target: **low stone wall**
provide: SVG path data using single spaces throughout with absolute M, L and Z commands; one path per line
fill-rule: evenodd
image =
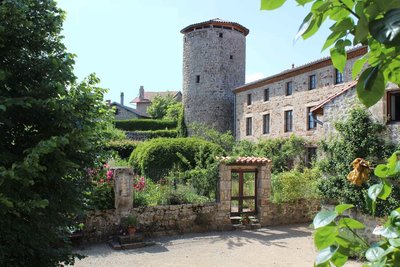
M 156 236 L 175 235 L 194 232 L 214 231 L 225 230 L 231 230 L 232 226 L 230 222 L 229 213 L 221 209 L 220 205 L 216 203 L 209 203 L 205 204 L 192 204 L 172 205 L 156 206 L 133 208 L 130 213 L 138 217 L 138 232 L 141 232 L 148 236 Z M 120 229 L 120 221 L 122 217 L 127 216 L 127 214 L 121 215 L 113 210 L 88 212 L 85 224 L 84 235 L 85 241 L 90 242 L 96 242 L 108 240 L 111 236 L 119 233 Z
M 301 223 L 305 223 L 312 222 L 314 216 L 320 209 L 320 200 L 298 200 L 293 202 L 287 203 L 268 203 L 263 210 L 262 214 L 260 214 L 261 220 L 261 226 L 271 226 L 280 225 Z

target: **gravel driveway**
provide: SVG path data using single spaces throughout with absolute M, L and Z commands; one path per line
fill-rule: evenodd
M 88 266 L 104 267 L 115 266 L 121 267 L 144 266 L 222 266 L 282 266 L 308 267 L 313 266 L 313 261 L 316 254 L 313 244 L 311 232 L 307 225 L 290 225 L 266 228 L 250 231 L 236 231 L 189 234 L 181 236 L 157 238 L 151 240 L 158 242 L 155 246 L 123 251 L 115 251 L 105 244 L 88 246 L 78 252 L 88 256 L 82 260 L 77 260 L 75 266 L 79 267 Z M 361 263 L 354 262 L 347 265 L 352 267 L 361 266 Z

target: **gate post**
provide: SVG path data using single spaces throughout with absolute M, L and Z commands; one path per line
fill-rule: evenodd
M 230 173 L 232 168 L 225 163 L 220 161 L 219 170 L 219 179 L 217 187 L 217 198 L 219 214 L 221 214 L 223 217 L 219 219 L 221 220 L 223 225 L 229 225 L 231 224 L 230 219 L 230 210 L 231 188 L 231 177 Z
M 115 208 L 116 214 L 125 215 L 129 214 L 133 207 L 133 172 L 131 168 L 125 167 L 119 167 L 117 168 L 112 168 L 113 174 L 114 185 L 115 203 Z
M 270 203 L 269 199 L 271 195 L 272 190 L 271 189 L 271 160 L 262 165 L 258 166 L 258 170 L 257 193 L 258 200 L 257 211 L 258 216 L 261 226 L 265 226 L 269 223 L 268 220 L 268 210 Z

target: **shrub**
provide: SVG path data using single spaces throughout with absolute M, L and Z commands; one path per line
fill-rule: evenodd
M 205 124 L 198 123 L 194 123 L 189 126 L 190 130 L 193 137 L 198 137 L 208 141 L 212 142 L 221 146 L 225 151 L 228 154 L 232 152 L 233 147 L 235 143 L 235 139 L 231 133 L 230 131 L 224 132 L 226 133 L 221 133 Z
M 198 138 L 178 138 L 174 139 L 162 138 L 154 139 L 141 143 L 132 153 L 129 161 L 135 170 L 155 181 L 157 181 L 162 178 L 166 177 L 173 168 L 177 168 L 183 171 L 187 170 L 196 165 L 195 156 L 200 150 L 203 150 L 204 158 L 210 155 L 222 155 L 222 148 L 217 145 Z M 188 164 L 184 164 L 181 159 L 183 157 L 188 160 Z
M 390 154 L 393 149 L 393 144 L 387 142 L 383 137 L 385 129 L 384 125 L 379 124 L 373 121 L 366 110 L 361 108 L 356 108 L 350 111 L 349 118 L 345 121 L 334 123 L 338 134 L 326 142 L 322 142 L 320 146 L 325 154 L 325 157 L 317 162 L 317 164 L 327 178 L 320 181 L 318 188 L 322 196 L 328 200 L 332 200 L 345 203 L 353 204 L 365 213 L 370 213 L 367 204 L 367 190 L 371 182 L 375 183 L 375 178 L 359 187 L 351 184 L 347 179 L 347 175 L 351 170 L 351 163 L 356 158 L 363 158 L 369 161 L 374 165 L 380 163 L 380 159 L 385 158 Z M 393 206 L 400 205 L 400 203 L 397 199 L 400 189 L 397 185 L 393 185 L 393 193 L 383 205 L 378 205 L 377 215 L 382 215 L 391 210 Z
M 195 190 L 191 187 L 186 185 L 178 185 L 176 189 L 172 190 L 168 193 L 166 197 L 167 197 L 168 204 L 173 205 L 181 204 L 198 203 L 205 203 L 209 201 L 210 200 L 206 197 L 198 195 Z
M 124 139 L 125 140 L 118 140 L 110 141 L 105 144 L 105 149 L 109 151 L 113 151 L 117 152 L 120 158 L 123 159 L 128 159 L 132 152 L 136 147 L 138 145 L 138 141 L 136 141 Z
M 305 157 L 307 141 L 303 138 L 292 135 L 291 134 L 290 138 L 273 138 L 266 140 L 262 140 L 257 143 L 253 143 L 246 140 L 238 142 L 235 146 L 233 150 L 233 155 L 238 156 L 255 156 L 266 157 L 272 160 L 272 172 L 277 173 L 289 170 L 296 166 L 301 166 L 306 165 L 304 161 Z
M 131 120 L 119 120 L 115 121 L 115 127 L 122 130 L 129 131 L 142 131 L 157 130 L 174 129 L 178 126 L 176 121 L 172 121 L 155 119 L 133 119 Z
M 272 175 L 271 181 L 272 183 L 272 200 L 274 203 L 289 202 L 294 201 L 300 199 L 315 199 L 318 197 L 317 188 L 317 183 L 321 176 L 321 172 L 316 168 L 310 169 L 306 168 L 303 170 L 297 169 Z
M 165 137 L 163 138 L 176 138 L 177 136 L 177 131 L 175 130 L 155 130 L 153 131 L 136 131 L 136 133 L 143 134 L 149 138 L 149 139 Z

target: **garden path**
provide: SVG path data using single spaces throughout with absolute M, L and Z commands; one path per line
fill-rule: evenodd
M 156 238 L 152 240 L 158 242 L 155 246 L 123 251 L 115 251 L 105 244 L 89 246 L 77 252 L 89 256 L 82 260 L 77 260 L 75 266 L 80 267 L 94 266 L 99 267 L 105 267 L 116 266 L 120 267 L 143 266 L 169 266 L 173 267 L 182 266 L 227 266 L 231 267 L 240 266 L 307 267 L 313 266 L 313 262 L 316 252 L 313 245 L 312 232 L 307 225 L 294 225 L 271 227 L 250 231 L 233 231 L 190 234 L 180 236 Z M 351 267 L 359 267 L 361 263 L 353 262 L 344 266 Z

